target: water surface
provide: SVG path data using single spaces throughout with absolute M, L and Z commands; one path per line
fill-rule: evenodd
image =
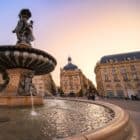
M 37 115 L 31 115 L 31 108 L 0 108 L 0 140 L 54 140 L 61 139 L 66 137 L 75 135 L 93 130 L 95 130 L 106 125 L 109 121 L 111 121 L 114 115 L 113 111 L 109 109 L 102 106 L 97 105 L 83 102 L 75 101 L 60 100 L 56 100 L 48 99 L 50 100 L 45 100 L 45 104 L 43 107 L 39 107 L 35 108 Z M 5 118 L 6 122 L 1 120 Z

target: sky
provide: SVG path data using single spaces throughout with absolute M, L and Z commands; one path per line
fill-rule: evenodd
M 140 51 L 140 0 L 22 0 L 24 1 L 16 0 L 0 0 L 0 45 L 12 45 L 16 44 L 16 35 L 11 32 L 15 27 L 17 23 L 19 11 L 24 8 L 28 8 L 32 13 L 32 19 L 34 22 L 33 32 L 34 31 L 35 40 L 32 44 L 35 48 L 43 50 L 55 57 L 57 61 L 57 65 L 54 71 L 52 72 L 53 78 L 57 85 L 61 84 L 60 83 L 60 68 L 63 68 L 67 63 L 67 58 L 71 56 L 73 64 L 77 65 L 79 69 L 81 69 L 85 76 L 91 80 L 96 86 L 94 69 L 96 65 L 96 63 L 100 60 L 102 56 L 106 55 L 122 53 L 137 51 Z

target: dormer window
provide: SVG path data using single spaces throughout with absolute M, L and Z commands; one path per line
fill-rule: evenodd
M 127 60 L 131 60 L 131 58 L 129 57 L 127 57 Z
M 134 55 L 134 60 L 136 60 L 136 57 Z
M 108 60 L 106 60 L 106 63 L 108 63 Z
M 115 62 L 119 62 L 118 61 L 115 57 Z

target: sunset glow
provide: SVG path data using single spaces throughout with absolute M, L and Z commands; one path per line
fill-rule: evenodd
M 140 49 L 140 1 L 138 4 L 138 0 L 40 0 L 36 1 L 32 0 L 28 1 L 28 0 L 21 1 L 17 0 L 1 0 L 0 8 L 2 12 L 0 14 L 1 19 L 0 34 L 0 45 L 11 44 L 16 44 L 16 36 L 12 32 L 17 22 L 20 9 L 25 8 L 29 8 L 32 12 L 32 18 L 34 21 L 34 34 L 36 39 L 33 43 L 33 47 L 44 50 L 53 55 L 56 59 L 58 64 L 53 74 L 53 78 L 57 85 L 59 85 L 59 80 L 60 68 L 67 64 L 67 57 L 70 56 L 72 57 L 72 62 L 78 66 L 83 72 L 87 77 L 95 83 L 94 68 L 97 62 L 102 56 L 112 54 L 122 53 L 134 51 L 139 51 Z

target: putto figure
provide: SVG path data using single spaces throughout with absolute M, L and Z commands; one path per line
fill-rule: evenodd
M 16 27 L 13 31 L 13 33 L 16 33 L 18 41 L 17 40 L 17 44 L 22 43 L 24 43 L 30 45 L 32 44 L 30 42 L 34 40 L 33 32 L 32 31 L 33 27 L 33 23 L 32 19 L 29 23 L 28 21 L 30 17 L 31 18 L 32 15 L 29 9 L 22 9 L 19 14 L 19 19 L 18 23 Z

